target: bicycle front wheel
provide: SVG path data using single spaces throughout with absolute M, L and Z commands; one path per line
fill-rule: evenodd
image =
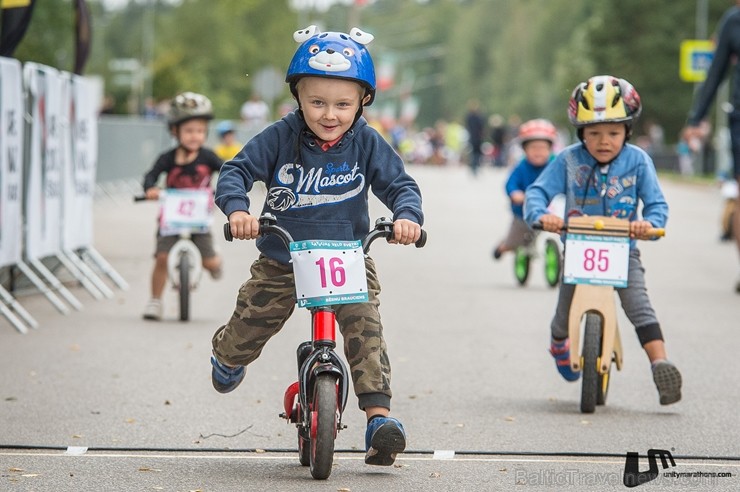
M 180 319 L 182 321 L 189 321 L 190 301 L 190 257 L 186 254 L 182 254 L 178 265 L 179 273 L 179 297 Z
M 597 314 L 587 313 L 583 340 L 582 359 L 583 357 L 582 378 L 581 413 L 594 413 L 596 405 L 599 399 L 599 394 L 601 390 L 601 379 L 598 369 L 598 362 L 601 350 L 602 334 L 602 322 L 601 317 Z
M 310 469 L 313 478 L 322 480 L 328 478 L 332 470 L 334 449 L 334 444 L 337 432 L 337 391 L 336 376 L 327 373 L 318 375 L 315 379 L 311 417 L 311 428 L 310 432 L 311 440 Z
M 515 252 L 515 260 L 514 264 L 515 276 L 520 285 L 523 286 L 526 284 L 528 278 L 530 262 L 531 258 L 526 247 L 518 247 Z
M 554 239 L 548 238 L 545 243 L 544 257 L 545 259 L 545 274 L 546 280 L 549 286 L 554 287 L 558 285 L 560 279 L 562 268 L 562 260 L 558 244 Z

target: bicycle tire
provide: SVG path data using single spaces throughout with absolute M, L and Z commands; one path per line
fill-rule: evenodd
M 602 322 L 601 317 L 597 314 L 587 312 L 584 333 L 582 355 L 583 360 L 582 371 L 581 413 L 594 413 L 600 390 L 600 376 L 598 370 L 598 361 L 601 350 L 602 328 Z
M 515 276 L 519 284 L 522 286 L 526 285 L 528 279 L 530 262 L 531 258 L 524 247 L 516 248 L 515 254 L 514 269 Z
M 190 312 L 190 257 L 186 254 L 182 254 L 180 257 L 178 266 L 179 272 L 179 305 L 180 315 L 179 319 L 182 321 L 188 321 Z
M 302 466 L 310 466 L 311 454 L 311 448 L 310 439 L 307 432 L 304 429 L 306 428 L 299 428 L 298 433 L 298 443 L 299 461 Z
M 545 275 L 547 283 L 551 287 L 555 287 L 558 285 L 562 271 L 562 260 L 559 246 L 554 239 L 548 238 L 545 242 Z
M 312 425 L 316 427 L 310 431 L 311 438 L 310 469 L 311 474 L 314 479 L 323 480 L 328 478 L 332 470 L 335 438 L 337 433 L 337 395 L 336 376 L 327 373 L 317 375 L 314 384 L 312 407 Z

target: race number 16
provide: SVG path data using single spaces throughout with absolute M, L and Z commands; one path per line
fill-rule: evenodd
M 328 259 L 328 271 L 327 273 L 326 257 L 322 257 L 314 263 L 319 267 L 320 280 L 322 288 L 326 288 L 328 284 L 328 281 L 331 281 L 332 285 L 336 287 L 340 287 L 344 285 L 346 281 L 346 273 L 344 268 L 342 259 L 338 257 L 332 257 Z

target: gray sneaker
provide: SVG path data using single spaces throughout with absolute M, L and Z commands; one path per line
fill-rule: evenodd
M 660 405 L 668 405 L 677 402 L 681 399 L 681 394 L 682 378 L 680 373 L 676 366 L 670 362 L 665 360 L 655 363 L 652 367 L 653 378 L 659 393 L 660 401 Z
M 149 320 L 158 321 L 162 319 L 163 311 L 163 307 L 160 299 L 151 298 L 145 308 L 143 316 L 144 319 Z

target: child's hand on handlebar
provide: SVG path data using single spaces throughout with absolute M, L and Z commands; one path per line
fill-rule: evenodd
M 409 245 L 415 243 L 421 236 L 421 226 L 413 221 L 406 219 L 399 219 L 393 222 L 393 237 L 388 242 L 395 244 Z
M 160 195 L 160 190 L 157 186 L 149 188 L 145 191 L 145 196 L 147 200 L 158 200 Z
M 260 227 L 258 218 L 251 215 L 247 212 L 243 211 L 235 211 L 228 216 L 230 230 L 234 238 L 243 240 L 256 239 L 259 235 L 259 231 Z
M 520 205 L 524 203 L 525 198 L 525 194 L 523 191 L 519 190 L 514 190 L 509 196 L 511 202 L 515 205 Z
M 564 220 L 560 216 L 553 214 L 543 214 L 538 220 L 542 225 L 543 230 L 550 232 L 556 233 L 560 233 L 565 225 Z
M 653 226 L 650 222 L 642 220 L 630 222 L 630 238 L 635 239 L 652 239 L 654 236 L 653 230 L 654 232 Z

